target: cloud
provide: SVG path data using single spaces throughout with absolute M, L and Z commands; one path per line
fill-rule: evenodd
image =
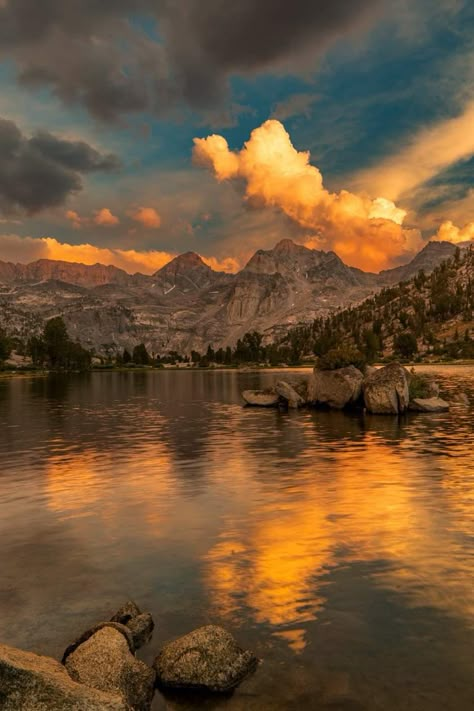
M 59 138 L 47 132 L 39 132 L 30 137 L 25 136 L 14 122 L 0 118 L 0 215 L 8 216 L 24 213 L 33 214 L 45 209 L 62 205 L 70 195 L 77 193 L 82 189 L 82 175 L 95 172 L 108 172 L 114 170 L 119 166 L 116 156 L 102 154 L 84 141 L 70 141 Z
M 399 152 L 385 159 L 375 166 L 357 173 L 351 181 L 351 186 L 358 190 L 365 190 L 374 194 L 382 194 L 393 201 L 398 199 L 429 180 L 449 166 L 474 154 L 474 102 L 469 102 L 461 114 L 454 118 L 447 119 L 417 132 Z
M 324 187 L 321 171 L 309 162 L 309 152 L 300 152 L 295 149 L 283 125 L 275 120 L 269 120 L 253 131 L 241 151 L 230 151 L 225 139 L 218 135 L 194 139 L 193 161 L 198 165 L 210 168 L 218 181 L 239 180 L 244 184 L 246 205 L 256 208 L 278 208 L 299 226 L 309 246 L 335 250 L 339 256 L 350 264 L 364 269 L 379 270 L 393 265 L 414 254 L 423 244 L 419 230 L 406 229 L 401 225 L 406 212 L 383 196 L 372 200 L 366 195 L 357 195 L 344 190 L 338 193 L 331 193 Z
M 102 208 L 97 210 L 93 218 L 94 225 L 109 227 L 119 225 L 120 221 L 118 217 L 112 214 L 111 210 L 108 208 Z
M 318 100 L 318 95 L 311 93 L 299 93 L 291 95 L 282 101 L 275 104 L 272 111 L 272 117 L 281 121 L 284 121 L 295 116 L 303 116 L 308 119 L 312 117 L 312 105 Z
M 129 212 L 129 216 L 135 221 L 139 223 L 144 227 L 148 229 L 158 229 L 161 224 L 161 218 L 157 210 L 151 207 L 143 207 L 143 206 Z
M 300 73 L 335 41 L 348 33 L 365 28 L 377 18 L 383 0 L 333 0 L 330 4 L 325 0 L 294 0 L 291 4 L 284 0 L 242 0 L 232 9 L 217 0 L 174 0 L 170 3 L 151 0 L 117 0 L 111 3 L 100 0 L 49 0 L 46 4 L 33 0 L 16 0 L 0 5 L 0 58 L 7 58 L 16 65 L 19 82 L 30 87 L 49 87 L 66 104 L 83 104 L 94 116 L 109 122 L 128 112 L 145 111 L 158 114 L 175 109 L 181 102 L 203 110 L 224 104 L 229 77 L 236 74 L 255 74 L 276 69 L 283 72 Z M 140 16 L 140 23 L 130 20 Z M 307 60 L 303 68 L 302 56 Z
M 461 228 L 454 225 L 452 221 L 445 221 L 440 226 L 436 235 L 430 239 L 437 241 L 446 241 L 454 243 L 458 243 L 467 242 L 471 240 L 474 241 L 474 222 L 470 222 Z
M 34 238 L 11 235 L 0 235 L 0 260 L 26 263 L 42 259 L 49 259 L 91 265 L 98 263 L 115 266 L 132 274 L 138 272 L 151 275 L 174 258 L 176 254 L 158 250 L 141 251 L 130 249 L 104 248 L 87 243 L 76 245 L 61 242 L 51 237 Z M 232 272 L 239 268 L 238 262 L 232 258 L 223 258 L 222 260 L 212 257 L 201 257 L 213 270 Z

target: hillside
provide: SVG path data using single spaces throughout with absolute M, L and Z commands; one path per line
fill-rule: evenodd
M 454 256 L 435 267 L 429 275 L 422 268 L 416 276 L 395 286 L 386 287 L 354 308 L 343 309 L 326 319 L 318 318 L 310 325 L 292 329 L 280 341 L 281 347 L 290 346 L 293 350 L 302 354 L 313 354 L 322 357 L 335 349 L 357 349 L 368 361 L 395 356 L 408 359 L 453 358 L 474 358 L 474 247 L 456 250 Z
M 191 252 L 178 256 L 153 275 L 129 274 L 112 266 L 79 264 L 49 260 L 42 260 L 26 265 L 0 262 L 0 328 L 23 341 L 40 332 L 45 322 L 55 316 L 62 316 L 72 338 L 87 348 L 103 354 L 114 354 L 143 342 L 151 353 L 206 351 L 209 344 L 216 348 L 233 345 L 248 332 L 260 331 L 266 343 L 277 340 L 299 323 L 311 323 L 316 319 L 329 317 L 340 309 L 359 302 L 395 281 L 402 268 L 404 275 L 410 275 L 422 267 L 429 271 L 454 250 L 450 243 L 429 243 L 410 264 L 376 275 L 346 266 L 335 253 L 309 249 L 284 239 L 271 250 L 258 250 L 238 274 L 230 274 L 214 271 L 196 254 Z

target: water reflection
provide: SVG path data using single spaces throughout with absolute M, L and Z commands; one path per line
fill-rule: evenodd
M 157 615 L 159 641 L 186 631 L 202 622 L 219 621 L 240 632 L 266 660 L 257 680 L 222 704 L 231 708 L 309 708 L 334 702 L 333 688 L 356 687 L 358 708 L 449 708 L 464 709 L 469 697 L 467 658 L 472 651 L 474 608 L 472 543 L 474 539 L 473 432 L 471 407 L 460 405 L 440 416 L 375 417 L 322 412 L 282 413 L 241 408 L 239 390 L 267 384 L 278 375 L 271 373 L 154 373 L 93 374 L 63 379 L 49 378 L 0 382 L 0 554 L 3 562 L 0 589 L 0 611 L 5 622 L 2 641 L 59 655 L 64 644 L 87 624 L 94 622 L 131 594 Z M 411 705 L 384 690 L 387 668 L 403 689 L 415 669 L 425 701 Z M 445 369 L 439 375 L 446 392 L 466 387 L 474 400 L 474 370 Z M 433 671 L 445 656 L 450 656 L 454 690 Z M 278 672 L 284 663 L 288 684 L 306 689 L 302 695 L 289 696 Z M 425 654 L 431 659 L 430 672 L 417 659 Z

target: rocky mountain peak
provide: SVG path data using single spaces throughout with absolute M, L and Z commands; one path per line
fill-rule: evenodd
M 208 271 L 213 271 L 204 262 L 198 254 L 192 251 L 187 252 L 179 255 L 169 262 L 155 273 L 154 276 L 157 276 L 167 274 L 179 274 L 198 269 Z

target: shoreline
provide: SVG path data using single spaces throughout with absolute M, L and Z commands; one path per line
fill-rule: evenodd
M 159 368 L 147 367 L 97 367 L 84 371 L 76 371 L 28 370 L 16 369 L 0 371 L 0 381 L 16 378 L 43 378 L 52 375 L 76 375 L 88 373 L 132 373 L 181 372 L 236 372 L 241 374 L 259 372 L 272 372 L 312 370 L 315 364 L 302 364 L 294 366 L 241 366 L 209 367 L 205 368 L 195 367 L 179 367 L 175 366 Z M 474 360 L 450 361 L 400 363 L 405 367 L 410 368 L 435 367 L 465 367 L 474 366 Z M 383 367 L 387 363 L 374 363 L 373 367 Z

